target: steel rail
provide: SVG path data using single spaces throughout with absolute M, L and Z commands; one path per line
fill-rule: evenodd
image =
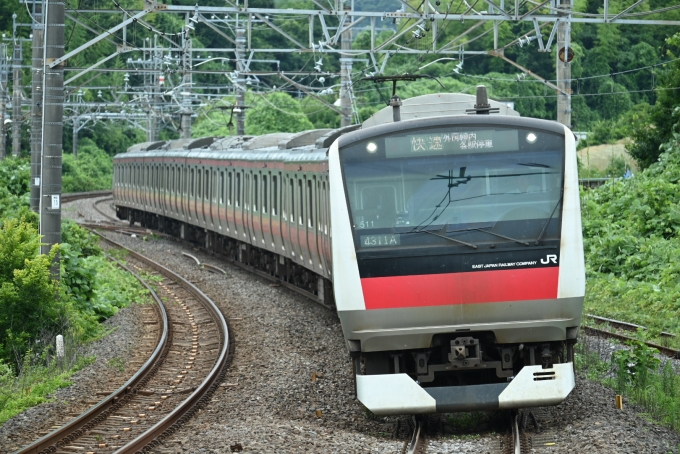
M 420 452 L 424 447 L 424 438 L 422 432 L 422 419 L 414 417 L 414 429 L 412 437 L 407 447 L 406 454 L 415 454 Z
M 613 327 L 623 329 L 629 331 L 637 331 L 638 329 L 647 330 L 649 329 L 644 326 L 612 319 L 598 316 L 590 314 L 584 314 L 589 318 L 593 319 L 596 323 L 601 324 L 608 324 Z M 666 332 L 662 332 L 658 334 L 661 337 L 671 338 L 675 338 L 677 335 L 670 333 Z
M 66 193 L 61 195 L 61 202 L 64 203 L 70 202 L 82 199 L 101 197 L 109 196 L 113 195 L 111 190 L 102 190 L 100 191 L 95 191 L 76 193 Z
M 177 425 L 185 423 L 201 405 L 207 403 L 210 396 L 217 388 L 226 371 L 231 345 L 229 341 L 229 332 L 226 320 L 219 309 L 210 298 L 194 285 L 176 273 L 138 253 L 127 248 L 112 240 L 99 235 L 104 241 L 116 247 L 127 250 L 130 256 L 143 263 L 155 269 L 166 277 L 179 283 L 193 296 L 204 305 L 207 310 L 211 313 L 220 330 L 221 351 L 215 364 L 206 378 L 182 403 L 155 425 L 135 439 L 115 452 L 119 454 L 133 452 L 140 452 L 147 447 L 159 444 L 158 439 L 170 434 L 176 430 Z
M 624 341 L 630 341 L 637 342 L 640 340 L 617 333 L 603 330 L 587 326 L 582 327 L 586 333 L 599 336 L 613 338 Z M 651 342 L 644 341 L 643 343 L 648 346 L 656 349 L 665 356 L 676 359 L 680 359 L 680 351 Z
M 159 342 L 154 351 L 149 358 L 137 372 L 124 384 L 97 404 L 64 425 L 16 452 L 15 454 L 26 454 L 50 452 L 55 452 L 59 446 L 67 444 L 74 439 L 82 435 L 90 428 L 98 424 L 123 405 L 136 392 L 139 387 L 144 385 L 159 366 L 161 358 L 169 345 L 170 331 L 167 313 L 162 301 L 151 287 L 138 275 L 117 260 L 109 258 L 132 275 L 148 290 L 157 304 L 156 308 L 160 313 L 160 319 L 163 326 Z
M 94 203 L 94 209 L 100 214 L 109 220 L 114 222 L 118 222 L 118 220 L 111 216 L 103 212 L 103 210 L 99 208 L 98 204 L 106 202 L 113 201 L 113 200 L 112 196 L 111 198 L 106 198 L 99 200 Z

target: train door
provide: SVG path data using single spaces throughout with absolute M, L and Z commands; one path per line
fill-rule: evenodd
M 290 203 L 289 175 L 284 173 L 281 182 L 281 211 L 280 220 L 283 255 L 290 257 L 293 250 L 292 246 L 291 235 L 290 220 L 291 216 L 290 209 L 291 201 Z
M 234 197 L 235 191 L 235 171 L 232 169 L 227 169 L 226 174 L 226 231 L 229 236 L 235 236 L 235 220 L 234 213 L 235 201 Z
M 196 178 L 195 207 L 195 213 L 196 225 L 204 227 L 203 208 L 203 168 L 200 166 L 196 166 Z
M 271 198 L 271 172 L 266 172 L 262 174 L 261 188 L 262 192 L 261 206 L 262 226 L 262 230 L 264 245 L 265 248 L 272 251 L 276 251 L 275 245 L 273 240 L 272 229 Z
M 262 181 L 263 177 L 261 173 L 253 171 L 252 192 L 252 230 L 254 238 L 253 240 L 253 244 L 259 247 L 263 247 L 265 242 L 263 235 L 263 206 L 262 201 L 263 197 L 262 190 Z
M 308 262 L 310 259 L 310 253 L 307 235 L 307 229 L 308 206 L 306 200 L 306 175 L 301 175 L 297 178 L 296 185 L 296 195 L 299 209 L 297 215 L 298 240 L 300 248 L 300 255 L 299 259 L 301 264 L 309 268 Z
M 190 223 L 197 223 L 196 210 L 196 195 L 197 187 L 196 183 L 197 179 L 197 168 L 191 165 L 190 172 L 190 178 L 189 183 L 188 208 L 189 215 L 188 219 Z
M 158 179 L 158 165 L 152 162 L 150 165 L 151 174 L 150 185 L 150 198 L 151 212 L 156 213 L 158 212 L 158 194 L 159 190 Z
M 219 183 L 217 199 L 218 199 L 218 209 L 216 222 L 218 223 L 218 231 L 223 234 L 226 232 L 227 225 L 226 220 L 226 171 L 223 169 L 219 169 Z
M 322 183 L 322 195 L 320 198 L 322 205 L 322 211 L 324 219 L 322 241 L 323 245 L 321 254 L 325 259 L 326 274 L 330 277 L 330 274 L 332 270 L 331 249 L 330 233 L 329 188 L 327 175 L 324 175 Z
M 219 223 L 218 210 L 218 203 L 217 199 L 220 187 L 219 183 L 218 172 L 215 167 L 211 167 L 211 184 L 210 213 L 210 229 L 214 231 L 218 230 Z
M 316 179 L 316 185 L 315 208 L 317 213 L 316 238 L 316 244 L 320 262 L 321 274 L 326 275 L 327 266 L 326 262 L 326 258 L 324 254 L 324 239 L 323 226 L 325 222 L 325 214 L 323 208 L 323 202 L 325 183 L 323 180 L 323 176 L 320 175 L 318 179 Z
M 186 209 L 185 205 L 186 195 L 186 182 L 188 178 L 188 171 L 185 162 L 180 166 L 178 166 L 177 171 L 179 176 L 178 195 L 177 206 L 179 218 L 184 221 L 186 220 Z
M 283 237 L 280 208 L 280 197 L 281 191 L 280 187 L 281 177 L 281 172 L 278 172 L 271 175 L 270 188 L 270 222 L 272 235 L 273 249 L 275 252 L 280 253 L 284 251 L 283 244 Z
M 243 193 L 244 177 L 244 173 L 242 169 L 237 169 L 235 172 L 235 188 L 234 192 L 235 202 L 234 216 L 235 222 L 234 231 L 235 237 L 245 240 L 246 233 L 245 232 L 243 205 L 244 205 Z
M 209 168 L 203 166 L 203 183 L 202 214 L 203 227 L 209 228 L 210 224 L 210 220 L 211 190 L 211 173 Z
M 322 271 L 321 263 L 318 244 L 317 226 L 319 222 L 317 206 L 317 179 L 315 175 L 311 175 L 305 179 L 306 187 L 306 208 L 307 217 L 306 222 L 307 238 L 307 242 L 309 250 L 309 262 L 308 266 L 312 269 L 318 272 Z
M 291 174 L 288 187 L 289 191 L 290 213 L 289 225 L 290 229 L 291 251 L 291 255 L 296 262 L 300 262 L 302 259 L 302 251 L 299 236 L 299 214 L 302 209 L 302 207 L 299 202 L 298 179 L 296 174 Z
M 255 214 L 253 210 L 254 198 L 253 183 L 256 179 L 252 170 L 246 170 L 245 193 L 246 202 L 244 205 L 244 215 L 245 225 L 248 241 L 252 245 L 258 246 L 255 236 L 255 231 L 253 227 L 253 219 Z

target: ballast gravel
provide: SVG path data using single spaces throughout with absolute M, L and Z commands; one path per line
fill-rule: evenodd
M 218 304 L 228 320 L 235 345 L 234 357 L 224 382 L 208 404 L 187 424 L 172 436 L 155 452 L 180 453 L 223 453 L 228 452 L 277 453 L 401 453 L 408 435 L 407 417 L 376 417 L 367 413 L 355 399 L 351 369 L 337 316 L 307 299 L 252 275 L 217 258 L 171 241 L 106 233 L 113 239 L 160 262 L 191 280 Z M 614 391 L 578 376 L 576 388 L 563 404 L 536 411 L 542 430 L 532 438 L 532 452 L 606 454 L 615 453 L 678 453 L 680 434 L 647 421 L 631 406 L 625 405 L 623 411 L 615 408 Z M 498 413 L 444 416 L 445 434 L 428 439 L 427 453 L 497 453 L 505 430 Z M 0 432 L 0 450 L 7 445 L 4 439 L 12 430 L 24 430 L 50 406 L 43 404 L 7 422 Z M 183 251 L 194 255 L 203 263 L 208 263 L 226 270 L 226 276 L 210 273 L 182 255 Z M 81 206 L 78 217 L 96 220 L 98 213 Z M 398 440 L 391 438 L 398 419 L 401 427 Z M 107 338 L 113 347 L 121 328 Z

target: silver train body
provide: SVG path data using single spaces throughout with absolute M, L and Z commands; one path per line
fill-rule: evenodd
M 410 414 L 519 408 L 559 404 L 574 389 L 573 352 L 581 320 L 585 280 L 575 143 L 573 133 L 558 123 L 509 115 L 453 115 L 422 107 L 434 98 L 421 96 L 404 102 L 401 122 L 384 122 L 385 111 L 360 127 L 254 137 L 211 138 L 140 144 L 114 158 L 114 199 L 119 217 L 187 239 L 301 288 L 338 312 L 355 375 L 358 400 L 375 414 Z

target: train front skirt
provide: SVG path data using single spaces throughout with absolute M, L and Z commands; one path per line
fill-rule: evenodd
M 552 368 L 543 369 L 541 365 L 523 367 L 517 376 L 507 383 L 488 384 L 478 385 L 423 388 L 407 374 L 357 375 L 357 396 L 361 403 L 376 415 L 394 415 L 440 413 L 510 409 L 557 405 L 564 400 L 575 386 L 573 362 L 558 364 L 554 364 Z

